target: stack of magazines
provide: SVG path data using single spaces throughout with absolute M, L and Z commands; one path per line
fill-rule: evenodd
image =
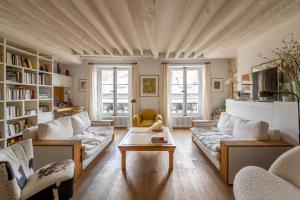
M 152 138 L 151 136 L 151 142 L 154 143 L 168 143 L 168 138 L 166 137 L 153 136 Z

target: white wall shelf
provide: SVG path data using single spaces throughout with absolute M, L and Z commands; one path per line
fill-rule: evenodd
M 53 119 L 53 88 L 52 84 L 53 76 L 53 61 L 52 56 L 40 53 L 37 49 L 25 47 L 21 47 L 10 43 L 5 39 L 0 39 L 0 52 L 3 56 L 3 62 L 0 63 L 0 86 L 1 90 L 0 111 L 0 148 L 5 147 L 15 142 L 20 141 L 20 137 L 22 136 L 23 130 L 17 130 L 15 134 L 9 136 L 9 124 L 17 123 L 24 119 L 32 125 L 36 125 L 42 120 L 38 120 L 46 114 L 39 112 L 40 106 L 48 106 L 49 111 L 44 121 Z M 20 99 L 12 100 L 8 99 L 7 92 L 8 87 L 9 89 L 20 88 L 29 89 L 34 91 L 34 99 Z M 19 82 L 15 82 L 7 80 L 6 71 L 7 73 L 8 68 L 14 70 L 20 74 Z M 21 116 L 13 117 L 9 118 L 6 114 L 7 106 L 16 106 L 20 111 Z M 7 53 L 14 55 L 14 58 L 20 56 L 29 60 L 31 64 L 32 68 L 28 68 L 27 63 L 23 66 L 8 56 Z M 28 84 L 25 79 L 27 73 L 35 75 L 35 80 L 28 82 L 33 84 Z M 45 91 L 49 93 L 51 98 L 45 99 L 39 99 L 39 95 Z M 39 69 L 42 65 L 49 71 L 43 71 Z M 42 85 L 40 83 L 42 77 L 44 82 L 48 84 Z M 39 74 L 45 74 L 46 78 L 39 76 L 43 76 Z M 36 113 L 32 115 L 25 115 L 25 114 Z M 8 59 L 12 60 L 8 63 L 7 64 Z M 17 63 L 20 65 L 15 65 Z M 34 111 L 36 112 L 29 112 Z

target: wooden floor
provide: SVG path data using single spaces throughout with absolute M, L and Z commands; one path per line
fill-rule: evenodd
M 121 171 L 120 164 L 120 154 L 117 145 L 127 132 L 127 129 L 119 129 L 115 131 L 115 137 L 114 142 L 97 157 L 85 171 L 83 175 L 77 183 L 75 193 L 72 199 L 85 200 L 90 200 L 94 199 L 101 200 L 129 200 L 133 199 L 146 200 L 154 200 L 158 199 L 169 200 L 188 200 L 199 199 L 203 200 L 218 199 L 222 200 L 233 199 L 232 188 L 223 182 L 217 171 L 205 156 L 192 141 L 190 133 L 188 129 L 176 129 L 172 132 L 177 146 L 174 157 L 174 172 L 168 173 L 168 152 L 131 152 L 127 153 L 127 172 L 125 176 Z

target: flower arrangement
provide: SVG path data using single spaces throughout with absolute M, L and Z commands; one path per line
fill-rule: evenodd
M 273 56 L 274 57 L 270 58 L 263 56 L 259 56 L 267 60 L 275 66 L 281 71 L 288 76 L 288 77 L 291 81 L 295 81 L 300 79 L 300 42 L 296 40 L 294 40 L 292 35 L 290 34 L 292 38 L 288 41 L 285 39 L 282 40 L 282 46 L 273 50 L 272 51 Z

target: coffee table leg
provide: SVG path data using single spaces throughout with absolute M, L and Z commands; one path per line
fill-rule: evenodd
M 121 167 L 123 171 L 126 171 L 126 151 L 121 151 Z
M 169 151 L 169 170 L 172 171 L 173 169 L 173 157 L 174 151 Z

